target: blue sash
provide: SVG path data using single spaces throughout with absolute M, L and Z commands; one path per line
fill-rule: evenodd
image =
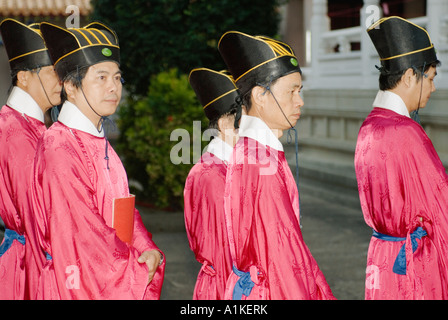
M 402 275 L 406 275 L 406 256 L 405 245 L 405 244 L 401 247 L 393 266 L 393 272 Z M 415 239 L 421 239 L 422 237 L 427 235 L 427 233 L 422 227 L 418 227 L 410 236 L 411 239 L 412 249 L 414 253 L 418 247 L 418 243 Z M 381 240 L 397 242 L 406 240 L 406 237 L 395 237 L 379 233 L 373 230 L 373 236 Z
M 235 300 L 242 300 L 242 296 L 243 294 L 247 297 L 249 296 L 255 284 L 252 280 L 251 277 L 250 272 L 243 272 L 239 270 L 234 266 L 233 267 L 233 271 L 239 278 L 239 279 L 235 285 L 233 292 L 233 296 L 232 299 Z
M 3 242 L 0 246 L 0 257 L 10 248 L 14 240 L 16 240 L 23 245 L 25 245 L 25 236 L 23 235 L 19 235 L 16 231 L 8 229 L 5 229 L 4 241 Z

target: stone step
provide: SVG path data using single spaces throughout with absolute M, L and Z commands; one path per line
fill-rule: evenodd
M 324 153 L 318 153 L 314 152 L 310 153 L 299 151 L 298 163 L 299 165 L 299 189 L 301 193 L 304 193 L 356 209 L 360 208 L 356 176 L 352 156 L 331 157 Z M 285 155 L 294 176 L 296 176 L 296 171 L 295 151 L 293 146 L 285 145 Z

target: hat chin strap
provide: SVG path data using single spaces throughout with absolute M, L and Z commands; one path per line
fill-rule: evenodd
M 96 130 L 97 129 L 99 133 L 103 130 L 104 126 L 104 121 L 109 120 L 108 117 L 109 116 L 103 116 L 98 113 L 92 106 L 88 100 L 83 89 L 82 80 L 79 73 L 79 67 L 77 67 L 77 74 L 76 79 L 78 83 L 85 100 L 92 111 L 100 118 L 96 126 Z
M 421 72 L 422 76 L 421 82 L 420 97 L 419 95 L 418 109 L 413 112 L 412 119 L 418 123 L 421 124 L 418 112 L 419 112 L 421 102 L 423 83 L 423 77 L 427 78 L 426 77 L 428 76 L 424 73 L 424 71 L 426 67 L 426 62 L 424 62 Z M 416 72 L 419 72 L 417 69 Z
M 302 216 L 302 213 L 300 209 L 301 205 L 300 199 L 299 184 L 299 176 L 298 155 L 298 136 L 297 131 L 286 116 L 283 110 L 275 96 L 272 91 L 270 87 L 271 81 L 268 85 L 258 84 L 257 85 L 262 87 L 265 88 L 265 93 L 264 91 L 263 95 L 268 91 L 269 91 L 280 110 L 290 126 L 288 130 L 287 141 L 288 144 L 290 144 L 292 140 L 291 131 L 295 132 L 294 133 L 295 141 L 294 139 L 295 144 L 295 148 L 296 176 L 296 184 L 298 192 L 299 202 L 300 227 L 302 228 L 302 224 L 301 220 Z
M 264 91 L 263 95 L 268 91 L 269 91 L 277 105 L 282 113 L 284 117 L 287 121 L 290 127 L 290 129 L 294 129 L 294 128 L 287 117 L 286 116 L 278 101 L 272 91 L 270 87 L 271 82 L 267 85 L 265 85 L 257 83 L 257 85 L 262 87 L 265 88 L 265 93 Z
M 82 82 L 80 78 L 79 71 L 78 67 L 77 69 L 77 79 L 82 93 L 88 105 L 95 114 L 100 118 L 97 124 L 96 129 L 97 129 L 99 133 L 104 129 L 105 143 L 105 158 L 104 158 L 107 162 L 107 168 L 109 171 L 109 167 L 108 146 L 108 140 L 106 131 L 106 127 L 104 125 L 105 121 L 109 123 L 113 126 L 115 126 L 114 122 L 106 116 L 103 116 L 98 113 L 91 105 L 88 100 L 83 90 Z
M 37 71 L 31 70 L 29 71 L 34 72 L 36 73 L 42 88 L 48 101 L 50 104 L 51 108 L 56 106 L 57 105 L 53 104 L 49 98 L 48 94 L 47 93 L 39 75 L 40 72 L 42 67 L 36 67 Z
M 235 98 L 235 102 L 233 105 L 236 109 L 234 124 L 234 128 L 237 129 L 239 129 L 239 123 L 241 119 L 242 113 L 242 99 L 239 95 Z

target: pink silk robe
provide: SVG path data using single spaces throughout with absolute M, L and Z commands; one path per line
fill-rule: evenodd
M 27 197 L 27 193 L 35 151 L 38 139 L 46 129 L 44 123 L 36 119 L 20 113 L 5 105 L 0 112 L 0 214 L 6 228 L 14 231 L 21 235 L 25 235 L 25 246 L 14 240 L 11 246 L 0 258 L 0 300 L 7 299 L 25 299 L 25 259 L 27 240 L 25 233 L 24 216 L 30 213 Z
M 240 125 L 240 140 L 235 146 L 229 166 L 226 180 L 225 207 L 227 218 L 232 227 L 229 240 L 234 265 L 238 270 L 251 273 L 255 284 L 249 296 L 242 295 L 242 299 L 270 299 L 274 300 L 287 299 L 335 299 L 324 276 L 303 239 L 299 221 L 299 202 L 297 186 L 283 152 L 248 137 L 241 137 L 242 125 Z M 232 272 L 227 283 L 226 298 L 231 299 L 235 284 L 239 278 Z
M 133 242 L 130 246 L 120 240 L 111 226 L 112 218 L 112 199 L 129 195 L 127 176 L 119 158 L 110 145 L 108 146 L 109 168 L 105 159 L 105 138 L 97 137 L 85 132 L 70 128 L 58 121 L 47 131 L 39 142 L 34 166 L 31 196 L 35 213 L 35 225 L 37 229 L 36 243 L 41 247 L 40 262 L 42 269 L 38 284 L 37 299 L 159 299 L 164 276 L 165 260 L 158 268 L 152 281 L 148 286 L 148 269 L 145 263 L 141 264 L 137 260 L 143 251 L 158 249 L 142 222 L 139 212 L 135 209 Z M 51 254 L 52 259 L 45 259 L 45 253 Z M 66 107 L 64 103 L 61 114 Z
M 224 299 L 225 286 L 227 278 L 231 271 L 232 264 L 228 244 L 224 210 L 224 192 L 227 167 L 226 163 L 215 155 L 209 152 L 205 152 L 198 163 L 193 166 L 186 180 L 184 192 L 184 210 L 186 230 L 191 250 L 194 252 L 197 261 L 202 264 L 194 290 L 193 299 L 198 300 L 219 300 Z
M 408 117 L 383 108 L 374 108 L 363 124 L 359 132 L 355 156 L 355 163 L 361 206 L 366 223 L 379 233 L 396 237 L 405 237 L 406 241 L 392 242 L 372 237 L 368 251 L 365 295 L 366 299 L 448 299 L 448 176 L 430 140 L 420 125 Z M 407 266 L 405 275 L 397 274 L 392 271 L 393 264 L 401 247 L 406 242 L 406 262 Z M 422 227 L 428 234 L 418 241 L 418 249 L 413 254 L 409 235 L 418 227 Z

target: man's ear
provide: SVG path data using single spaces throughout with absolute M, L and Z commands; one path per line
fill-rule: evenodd
M 221 116 L 218 120 L 218 130 L 223 133 L 225 133 L 225 130 L 231 129 L 232 131 L 234 128 L 235 117 L 232 115 L 223 115 L 225 116 Z
M 24 88 L 28 88 L 27 87 L 29 83 L 29 80 L 30 72 L 26 71 L 19 71 L 17 74 L 17 83 L 20 87 Z
M 219 132 L 225 131 L 221 129 L 225 129 L 224 124 L 224 117 L 220 117 L 217 122 L 218 127 L 218 131 L 221 131 Z
M 68 99 L 69 97 L 73 99 L 75 95 L 76 88 L 72 82 L 70 81 L 66 81 L 63 83 L 63 87 L 66 93 L 67 97 Z
M 252 103 L 253 105 L 262 106 L 260 107 L 264 106 L 265 101 L 267 94 L 266 96 L 267 91 L 266 88 L 265 88 L 261 86 L 255 86 L 252 90 L 251 94 L 252 96 Z
M 408 68 L 404 74 L 403 75 L 401 79 L 401 80 L 406 86 L 406 87 L 410 88 L 412 84 L 412 82 L 415 76 L 414 71 L 412 68 Z

